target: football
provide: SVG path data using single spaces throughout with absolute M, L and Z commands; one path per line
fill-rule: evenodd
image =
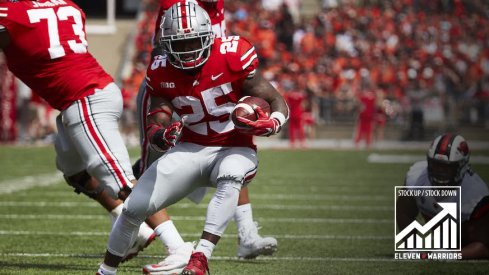
M 259 97 L 245 96 L 239 100 L 237 105 L 234 108 L 231 115 L 231 118 L 236 127 L 246 128 L 247 126 L 238 121 L 236 117 L 242 117 L 248 119 L 252 121 L 256 121 L 258 119 L 258 115 L 255 111 L 256 107 L 260 107 L 264 111 L 267 116 L 270 116 L 270 110 L 271 112 L 270 106 L 267 101 Z

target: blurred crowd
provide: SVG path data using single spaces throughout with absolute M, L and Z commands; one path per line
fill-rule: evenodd
M 225 1 L 227 31 L 228 35 L 241 35 L 251 40 L 258 50 L 263 74 L 282 92 L 289 97 L 294 117 L 301 116 L 299 130 L 288 134 L 301 139 L 305 136 L 314 136 L 314 126 L 342 122 L 361 122 L 365 117 L 372 122 L 371 131 L 374 138 L 381 139 L 387 122 L 397 125 L 407 125 L 406 139 L 421 138 L 426 124 L 438 125 L 443 130 L 466 124 L 489 127 L 489 2 L 480 0 L 469 1 L 455 0 L 346 1 L 334 0 L 321 1 L 321 10 L 313 17 L 301 17 L 297 11 L 301 10 L 300 1 L 270 1 L 250 0 L 246 1 Z M 147 0 L 139 21 L 133 74 L 125 81 L 127 89 L 135 93 L 148 62 L 157 1 Z M 374 99 L 362 100 L 366 96 Z
M 440 131 L 457 128 L 461 125 L 473 125 L 489 128 L 489 2 L 482 0 L 401 0 L 397 1 L 355 0 L 323 0 L 318 2 L 321 8 L 310 16 L 301 16 L 301 0 L 238 0 L 225 1 L 227 34 L 244 36 L 254 44 L 258 51 L 263 75 L 269 80 L 288 98 L 291 109 L 291 128 L 285 135 L 291 137 L 291 143 L 302 143 L 306 137 L 314 138 L 316 126 L 344 123 L 357 125 L 354 139 L 358 142 L 364 138 L 367 144 L 383 137 L 383 129 L 387 123 L 405 127 L 405 139 L 422 139 L 426 125 L 438 127 Z M 144 77 L 152 46 L 152 39 L 158 4 L 158 0 L 144 0 L 138 15 L 137 30 L 134 40 L 135 49 L 128 73 L 120 77 L 126 100 L 127 113 L 125 131 L 129 133 L 137 130 L 134 126 L 135 99 L 140 83 Z

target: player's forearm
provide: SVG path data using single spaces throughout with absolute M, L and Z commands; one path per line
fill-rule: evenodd
M 150 109 L 146 117 L 146 124 L 145 129 L 146 135 L 149 141 L 153 146 L 153 148 L 160 150 L 165 150 L 169 147 L 164 138 L 165 129 L 169 126 L 171 121 L 172 115 L 172 107 L 164 99 L 156 97 L 151 97 L 151 102 Z
M 482 259 L 489 258 L 489 250 L 487 246 L 480 242 L 473 242 L 463 247 L 461 251 L 462 255 L 462 259 Z
M 276 96 L 278 97 L 273 98 L 270 103 L 271 110 L 272 114 L 274 112 L 278 112 L 284 115 L 284 117 L 288 119 L 289 115 L 289 110 L 288 106 L 286 102 L 281 96 Z
M 265 80 L 258 70 L 255 75 L 252 79 L 248 79 L 244 81 L 243 86 L 243 91 L 244 95 L 248 96 L 252 96 L 259 97 L 267 101 L 270 105 L 272 114 L 274 112 L 282 113 L 286 120 L 289 116 L 289 109 L 287 104 L 285 100 L 275 88 L 266 79 Z
M 7 47 L 10 42 L 10 38 L 8 33 L 6 29 L 1 24 L 0 26 L 0 49 Z

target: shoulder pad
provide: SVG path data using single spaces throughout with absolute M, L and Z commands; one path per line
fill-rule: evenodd
M 425 161 L 418 161 L 412 165 L 406 175 L 406 186 L 416 186 L 418 179 L 426 168 L 427 166 L 427 162 Z
M 252 77 L 254 74 L 258 66 L 258 57 L 255 48 L 249 41 L 244 38 L 237 36 L 231 36 L 227 37 L 220 38 L 221 42 L 219 46 L 219 50 L 221 54 L 225 55 L 226 62 L 231 70 L 235 72 L 245 72 L 248 77 Z

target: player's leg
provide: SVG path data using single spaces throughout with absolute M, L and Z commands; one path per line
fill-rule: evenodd
M 147 274 L 166 274 L 179 273 L 188 261 L 193 248 L 192 243 L 185 243 L 179 233 L 169 216 L 165 208 L 155 214 L 160 219 L 155 222 L 159 224 L 154 228 L 156 233 L 167 249 L 168 257 L 156 264 L 151 264 L 144 266 L 143 271 Z M 146 116 L 148 112 L 149 102 L 149 94 L 146 90 L 146 83 L 144 79 L 139 88 L 137 98 L 137 109 L 141 151 L 141 157 L 136 167 L 132 166 L 136 179 L 155 161 L 164 154 L 153 150 L 146 135 Z
M 104 262 L 99 269 L 114 273 L 135 236 L 138 226 L 148 217 L 160 210 L 182 199 L 186 195 L 196 188 L 196 183 L 203 182 L 198 180 L 201 174 L 199 161 L 194 154 L 185 145 L 179 144 L 150 166 L 141 177 L 138 184 L 133 190 L 131 194 L 124 204 L 124 210 L 114 226 L 110 235 L 109 242 Z M 183 170 L 187 173 L 178 173 Z M 167 171 L 176 171 L 173 173 Z
M 238 200 L 238 205 L 235 212 L 234 217 L 237 226 L 238 234 L 238 242 L 239 244 L 237 252 L 237 256 L 240 258 L 249 259 L 253 259 L 260 255 L 272 255 L 277 249 L 278 243 L 275 238 L 267 236 L 263 237 L 258 234 L 258 224 L 253 220 L 252 207 L 250 201 L 247 184 L 241 190 Z M 246 183 L 251 181 L 252 177 L 246 180 Z
M 241 188 L 246 178 L 256 173 L 258 160 L 255 151 L 250 148 L 238 147 L 231 147 L 224 150 L 219 151 L 211 172 L 209 181 L 216 186 L 216 190 L 208 206 L 207 211 L 204 229 L 200 240 L 185 269 L 182 271 L 182 275 L 204 274 L 208 269 L 207 263 L 210 258 L 215 247 L 231 219 L 235 213 Z
M 121 190 L 129 189 L 137 182 L 133 174 L 128 153 L 123 140 L 119 132 L 118 124 L 122 111 L 122 98 L 119 88 L 114 84 L 110 84 L 102 90 L 96 90 L 94 94 L 79 100 L 61 113 L 61 124 L 57 127 L 62 129 L 64 138 L 59 145 L 62 151 L 64 146 L 68 145 L 68 150 L 77 155 L 83 165 L 76 166 L 77 171 L 72 167 L 63 171 L 65 175 L 74 175 L 73 171 L 77 172 L 85 170 L 100 183 L 99 187 L 92 186 L 97 192 L 103 188 L 103 192 L 97 195 L 99 202 L 110 211 L 113 216 L 118 216 L 121 211 L 121 202 L 116 200 Z M 144 234 L 133 244 L 135 245 L 129 253 L 134 254 L 138 252 L 154 239 L 153 232 L 145 225 L 140 226 Z M 66 158 L 57 163 L 66 167 Z
M 118 87 L 113 83 L 101 90 L 96 90 L 94 94 L 77 101 L 61 113 L 62 117 L 62 122 L 66 136 L 71 140 L 82 160 L 88 173 L 96 178 L 104 187 L 107 192 L 112 198 L 117 199 L 120 191 L 132 187 L 136 180 L 133 174 L 128 152 L 118 128 L 118 124 L 122 111 L 122 96 Z
M 289 122 L 288 126 L 289 140 L 289 144 L 291 147 L 295 147 L 295 146 L 296 128 L 293 122 L 295 120 L 290 119 Z
M 126 153 L 124 144 L 115 145 L 111 142 L 118 139 L 112 137 L 117 130 L 117 119 L 120 108 L 116 105 L 107 108 L 108 112 L 106 118 L 98 119 L 101 114 L 102 118 L 105 114 L 97 104 L 104 101 L 96 97 L 95 99 L 87 98 L 78 102 L 58 116 L 57 121 L 58 134 L 55 141 L 57 167 L 64 175 L 67 183 L 73 187 L 76 193 L 81 193 L 97 201 L 108 211 L 113 222 L 122 211 L 122 201 L 113 197 L 107 188 L 87 172 L 87 167 L 91 166 L 93 171 L 98 171 L 96 175 L 100 178 L 104 178 L 106 182 L 110 180 L 115 187 L 115 176 L 119 176 L 132 184 L 134 180 L 126 170 L 131 170 L 127 154 L 127 162 L 122 164 Z M 128 256 L 133 256 L 149 244 L 155 237 L 152 229 L 143 223 L 137 239 Z M 117 87 L 108 89 L 108 94 L 117 94 Z M 114 129 L 107 133 L 105 129 Z M 111 140 L 110 144 L 105 143 L 106 140 Z M 97 169 L 96 166 L 104 166 Z

